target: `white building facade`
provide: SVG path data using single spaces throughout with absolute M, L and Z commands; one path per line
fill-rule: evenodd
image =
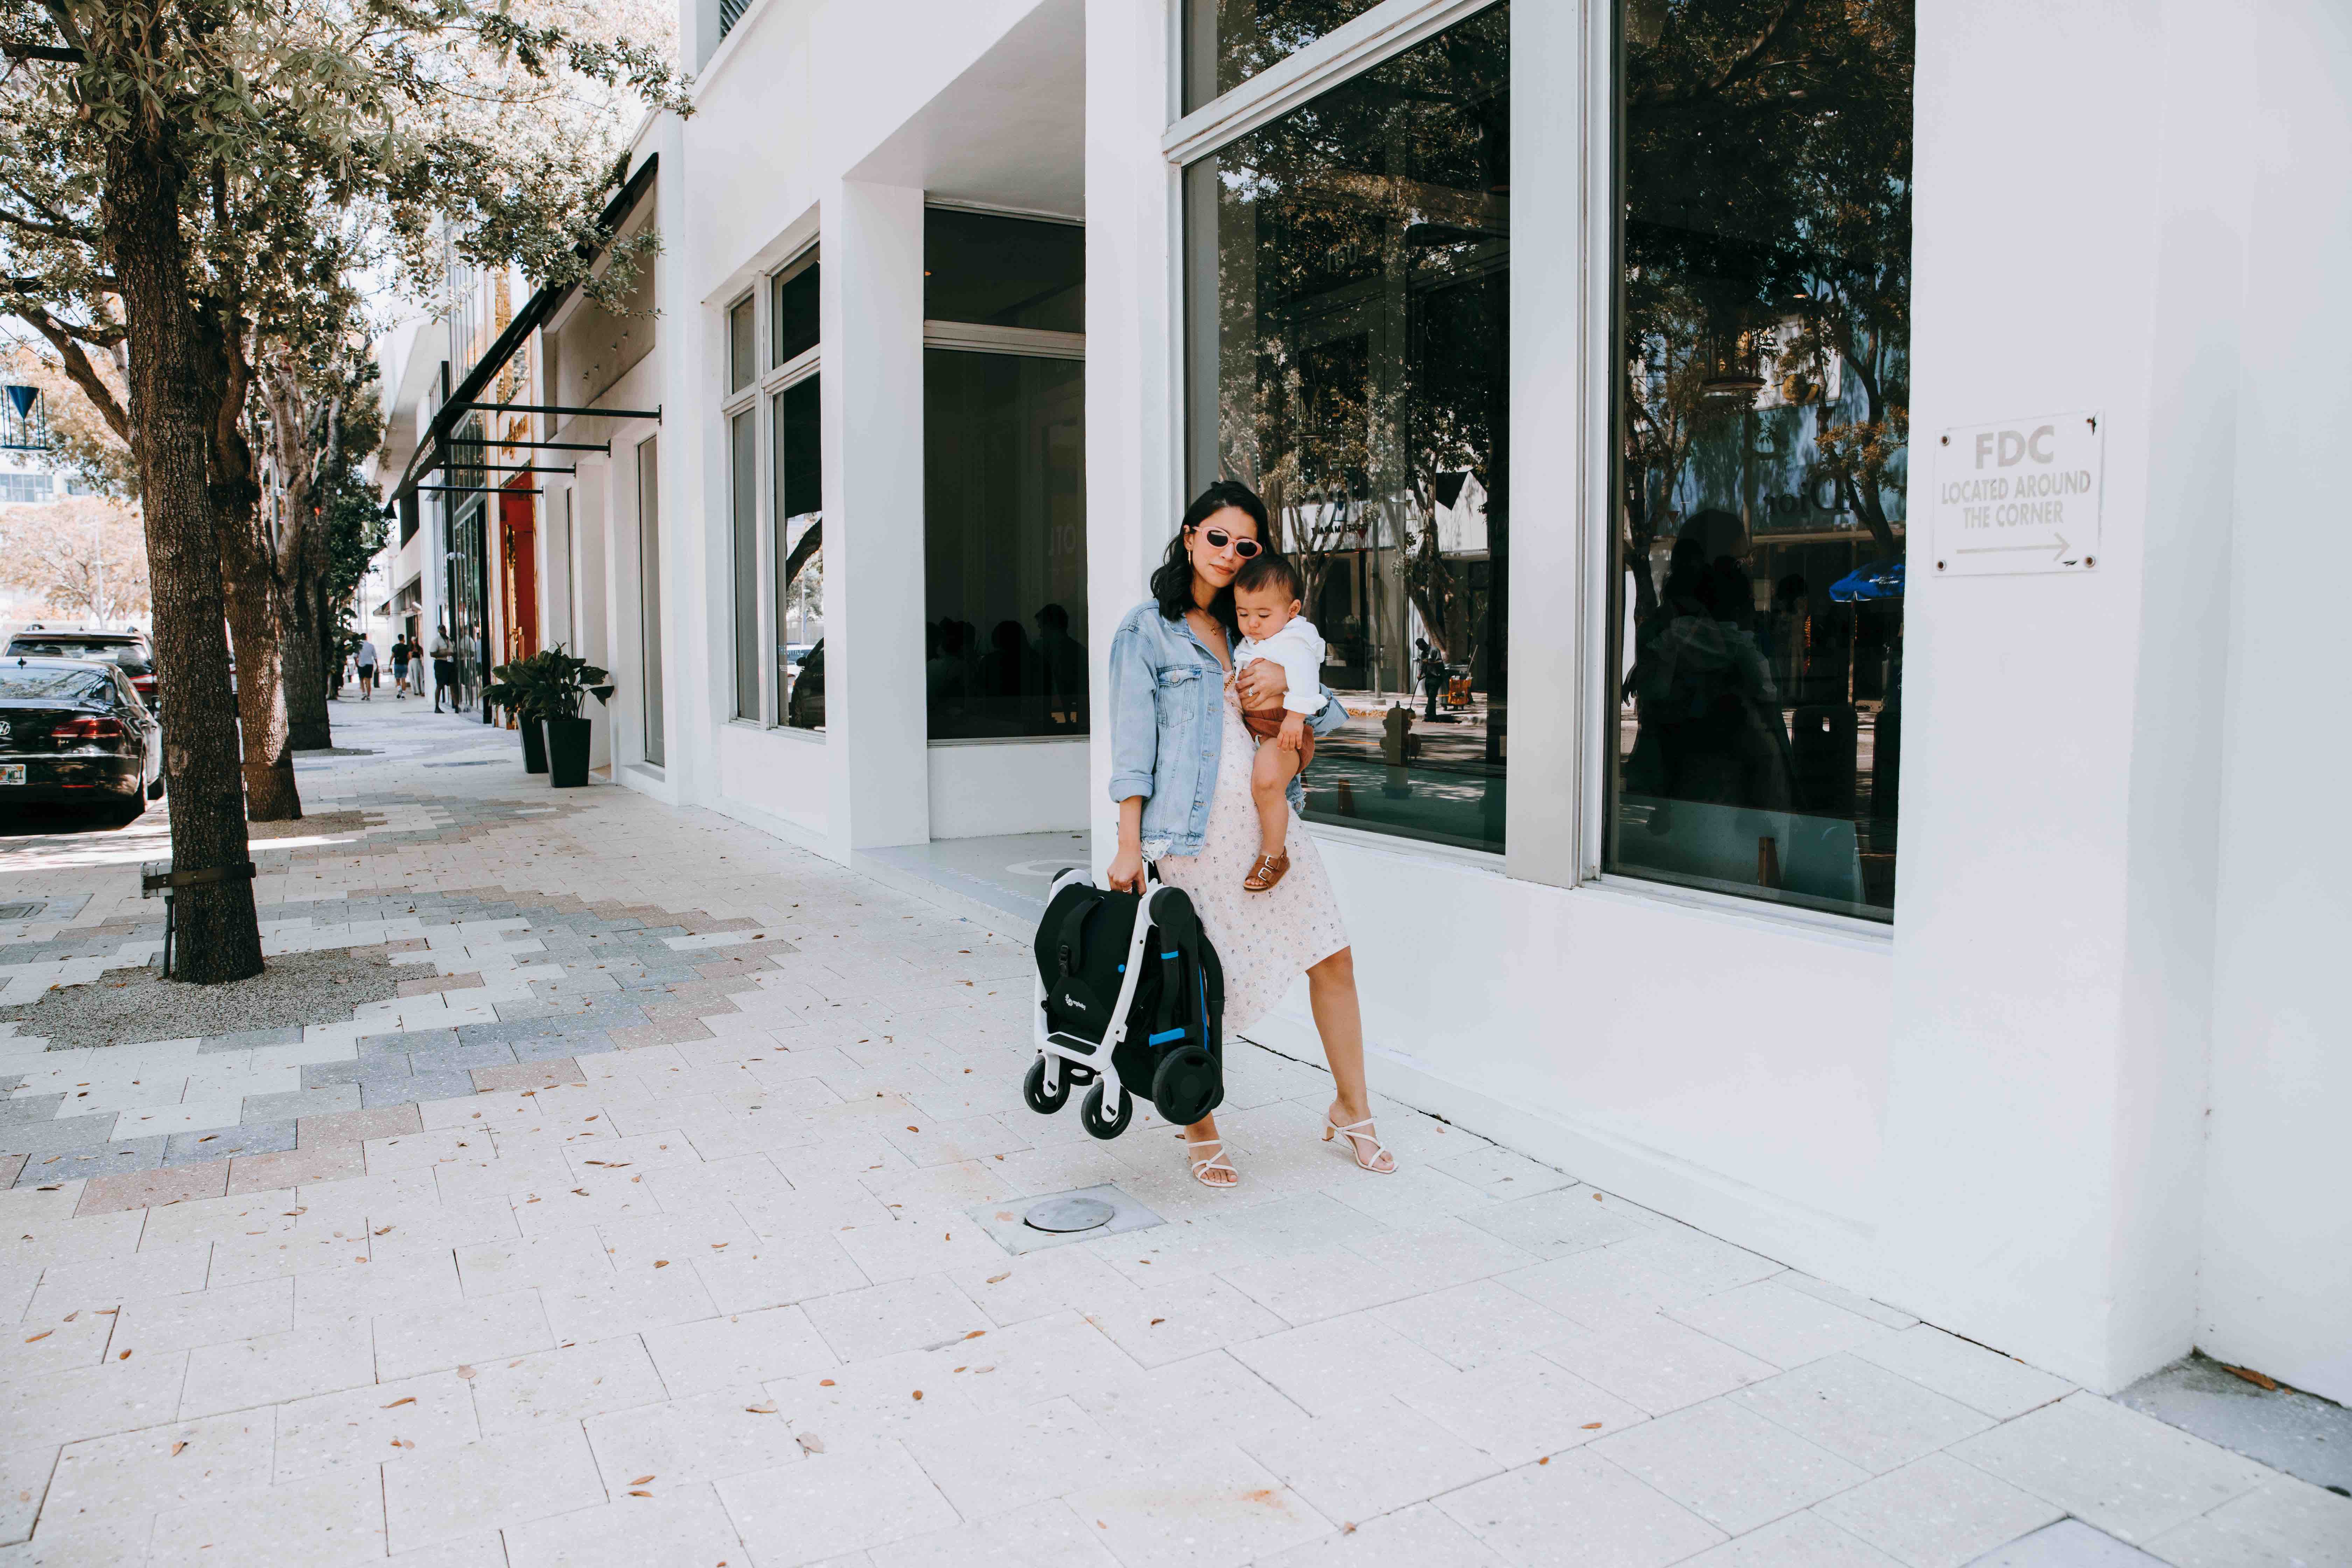
M 2352 1038 L 2326 977 L 2352 934 L 2352 858 L 2321 807 L 2347 751 L 2322 679 L 2333 616 L 2273 601 L 2273 583 L 2343 581 L 2352 559 L 2322 458 L 2350 422 L 2352 215 L 2352 17 L 2324 0 L 2248 7 L 2005 0 L 1813 7 L 1792 31 L 1740 0 L 988 0 L 878 6 L 849 0 L 684 0 L 696 113 L 647 123 L 615 226 L 660 233 L 634 315 L 574 298 L 530 301 L 528 370 L 468 398 L 536 408 L 488 434 L 543 441 L 527 536 L 535 632 L 614 670 L 594 755 L 612 780 L 897 877 L 945 844 L 1080 833 L 1108 860 L 1108 645 L 1194 492 L 1219 476 L 1255 485 L 1303 574 L 1350 722 L 1309 771 L 1308 810 L 1360 957 L 1376 1085 L 1670 1215 L 2104 1390 L 2197 1348 L 2338 1400 L 2352 1398 Z M 1255 1036 L 1312 1059 L 1303 990 Z M 438 395 L 398 379 L 428 438 Z M 520 614 L 490 594 L 494 641 Z

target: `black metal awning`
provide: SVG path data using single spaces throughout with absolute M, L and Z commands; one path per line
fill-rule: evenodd
M 480 402 L 485 391 L 530 336 L 571 295 L 572 285 L 541 287 L 530 297 L 436 411 L 416 452 L 384 504 L 392 510 L 420 489 L 422 480 L 437 469 L 475 466 L 449 449 L 453 445 L 476 448 L 504 445 L 609 453 L 609 444 L 563 444 L 546 442 L 457 441 L 453 435 L 457 426 L 473 412 L 594 414 L 609 417 L 660 417 L 660 412 Z M 653 185 L 659 154 L 650 153 L 598 216 L 599 228 L 614 231 Z M 580 254 L 585 260 L 592 255 L 584 247 Z

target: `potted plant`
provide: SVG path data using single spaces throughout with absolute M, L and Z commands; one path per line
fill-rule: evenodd
M 591 722 L 580 714 L 583 697 L 593 695 L 601 702 L 607 700 L 613 690 L 607 671 L 570 654 L 559 645 L 539 656 L 541 661 L 538 689 L 545 723 L 551 786 L 556 787 L 581 787 L 588 783 Z
M 483 700 L 507 709 L 515 717 L 521 731 L 526 773 L 544 773 L 550 771 L 541 723 L 545 712 L 543 652 L 499 666 L 492 672 L 492 680 L 483 690 Z

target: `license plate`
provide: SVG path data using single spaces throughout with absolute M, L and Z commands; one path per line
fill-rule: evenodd
M 24 763 L 0 764 L 0 785 L 23 785 L 26 781 L 26 768 Z

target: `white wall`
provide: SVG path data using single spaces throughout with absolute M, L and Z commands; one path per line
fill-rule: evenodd
M 1084 740 L 1045 740 L 1030 742 L 991 742 L 938 744 L 928 747 L 929 837 L 939 839 L 1082 829 L 1087 826 L 1086 800 L 1090 748 Z
M 2352 405 L 2344 357 L 2352 340 L 2352 13 L 2336 0 L 2280 0 L 2256 10 L 2252 111 L 2246 118 L 2252 206 L 2243 310 L 2229 647 L 2216 970 L 2198 1342 L 2212 1354 L 2343 1402 L 2352 1402 L 2352 1051 L 2341 977 L 2352 942 L 2352 843 L 2339 828 L 2341 784 L 2352 771 L 2338 680 L 2341 616 L 2319 602 L 2352 577 L 2352 542 L 2338 469 Z M 2202 655 L 2221 665 L 2221 650 L 2203 643 Z

